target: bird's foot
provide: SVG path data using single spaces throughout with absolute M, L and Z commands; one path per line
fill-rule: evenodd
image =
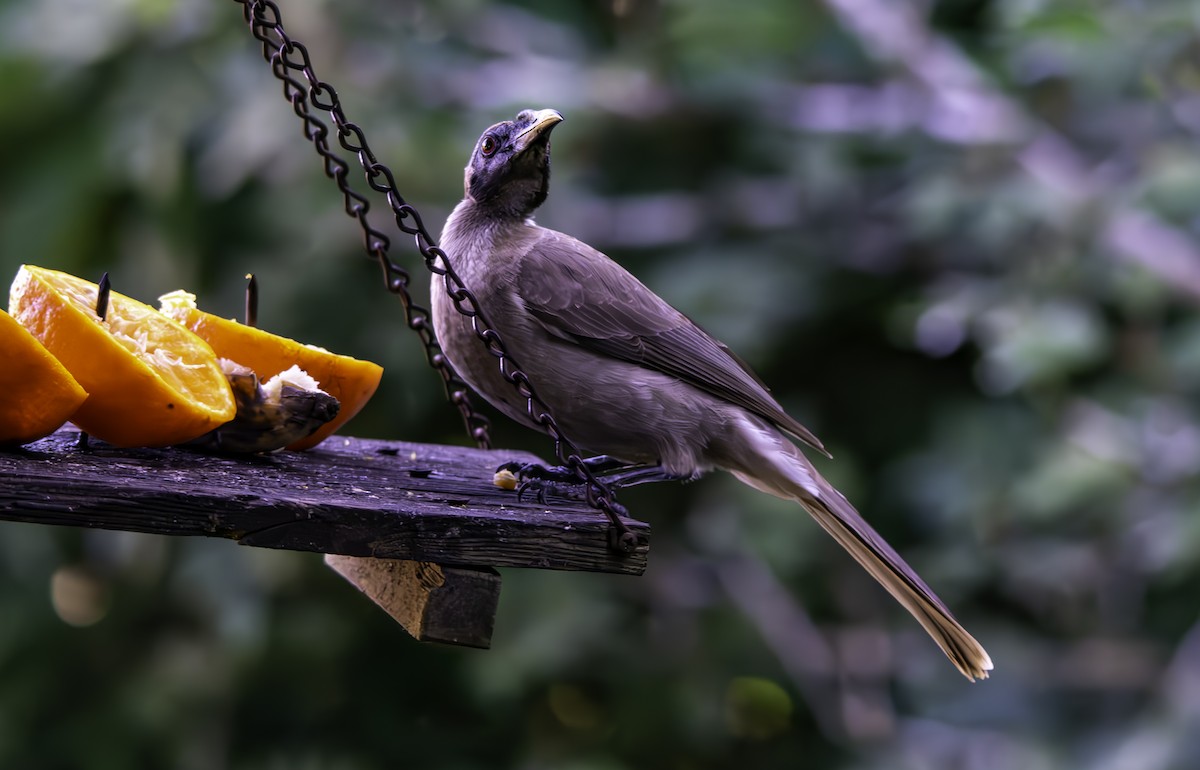
M 562 482 L 582 483 L 579 477 L 571 467 L 566 465 L 548 466 L 538 463 L 508 462 L 497 468 L 497 472 L 508 471 L 523 480 L 538 480 Z M 582 459 L 582 463 L 595 474 L 605 473 L 614 469 L 627 468 L 628 464 L 606 455 L 598 455 L 593 457 Z
M 547 466 L 536 463 L 511 462 L 500 466 L 496 472 L 507 471 L 518 477 L 516 490 L 520 501 L 531 493 L 539 503 L 545 503 L 548 493 L 586 502 L 588 484 L 570 466 Z M 583 459 L 584 465 L 594 474 L 597 479 L 614 491 L 621 488 L 649 482 L 683 480 L 680 476 L 668 473 L 657 465 L 642 465 L 625 463 L 605 455 Z
M 595 481 L 602 484 L 612 493 L 625 486 L 664 480 L 682 480 L 682 477 L 665 472 L 661 466 L 630 464 L 604 455 L 581 460 L 594 478 L 591 482 L 583 480 L 575 469 L 567 466 L 547 466 L 535 463 L 510 462 L 500 466 L 496 472 L 510 474 L 517 479 L 516 489 L 518 500 L 523 500 L 525 495 L 533 494 L 540 504 L 546 504 L 547 495 L 552 493 L 565 498 L 583 501 L 601 508 L 610 521 L 608 533 L 610 547 L 620 554 L 627 555 L 633 553 L 639 545 L 639 538 L 621 519 L 628 516 L 628 511 L 609 494 L 602 504 L 592 493 L 600 494 L 601 490 L 593 488 Z
M 548 466 L 537 463 L 524 463 L 515 461 L 500 465 L 496 470 L 497 473 L 506 471 L 514 475 L 522 482 L 537 480 L 566 482 L 564 481 L 578 480 L 574 472 L 568 466 Z
M 531 495 L 540 503 L 545 504 L 548 494 L 554 494 L 573 499 L 586 499 L 586 488 L 583 482 L 569 466 L 548 466 L 536 463 L 509 462 L 498 467 L 497 472 L 507 471 L 517 478 L 516 492 L 519 501 L 523 501 L 526 497 Z

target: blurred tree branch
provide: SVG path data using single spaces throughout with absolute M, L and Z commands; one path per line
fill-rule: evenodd
M 1200 249 L 1192 238 L 1147 211 L 1132 207 L 1108 193 L 1113 187 L 1103 168 L 1091 169 L 1085 155 L 1062 136 L 1027 113 L 1019 104 L 994 88 L 954 43 L 935 33 L 918 13 L 918 4 L 868 0 L 825 0 L 826 5 L 873 59 L 902 67 L 919 89 L 898 85 L 903 93 L 878 92 L 880 102 L 910 104 L 925 131 L 942 140 L 966 144 L 1011 144 L 1016 163 L 1032 178 L 1079 209 L 1098 205 L 1103 224 L 1101 239 L 1114 254 L 1138 265 L 1200 302 Z M 840 129 L 878 130 L 878 120 L 855 127 L 844 121 Z M 803 111 L 823 114 L 829 110 L 828 97 L 819 103 Z

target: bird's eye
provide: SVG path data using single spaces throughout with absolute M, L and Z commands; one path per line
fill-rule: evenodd
M 492 156 L 495 152 L 497 148 L 497 142 L 494 137 L 489 135 L 485 137 L 482 141 L 480 149 L 483 156 L 488 157 Z

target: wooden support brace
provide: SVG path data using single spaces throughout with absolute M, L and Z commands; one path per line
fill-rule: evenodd
M 493 470 L 504 462 L 538 460 L 526 453 L 333 436 L 313 451 L 244 458 L 208 455 L 181 449 L 119 449 L 94 441 L 88 450 L 77 447 L 78 431 L 70 427 L 18 450 L 0 451 L 0 520 L 178 535 L 225 537 L 246 545 L 333 554 L 327 562 L 420 639 L 486 648 L 490 641 L 500 583 L 497 566 L 639 574 L 645 570 L 650 528 L 640 521 L 625 520 L 642 542 L 636 552 L 624 556 L 609 550 L 605 517 L 582 502 L 552 497 L 547 504 L 516 500 L 516 494 L 493 485 Z
M 499 599 L 501 577 L 494 569 L 448 566 L 424 562 L 365 558 L 330 554 L 325 556 L 325 563 L 354 585 L 390 615 L 417 640 L 483 648 L 490 647 L 493 622 Z

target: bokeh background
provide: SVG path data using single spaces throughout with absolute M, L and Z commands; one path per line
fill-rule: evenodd
M 461 169 L 481 129 L 528 106 L 561 109 L 551 196 L 538 219 L 603 249 L 744 356 L 837 457 L 820 465 L 984 641 L 997 665 L 991 681 L 967 684 L 902 610 L 798 510 L 722 478 L 629 491 L 622 499 L 656 530 L 650 567 L 644 578 L 507 570 L 492 651 L 421 646 L 311 555 L 244 549 L 231 543 L 0 524 L 0 768 L 116 769 L 637 768 L 1195 768 L 1200 761 L 1200 105 L 1200 16 L 1194 0 L 694 0 L 285 2 L 284 20 L 429 224 L 439 224 L 461 196 Z M 260 275 L 263 327 L 385 365 L 380 393 L 346 431 L 361 436 L 466 444 L 466 436 L 315 157 L 233 3 L 200 0 L 8 0 L 0 5 L 0 276 L 28 262 L 96 278 L 107 269 L 117 289 L 145 301 L 184 286 L 211 312 L 239 314 L 243 273 Z M 546 439 L 499 423 L 496 443 L 550 453 Z M 423 266 L 405 237 L 392 247 L 426 298 Z M 374 224 L 390 226 L 376 200 Z

